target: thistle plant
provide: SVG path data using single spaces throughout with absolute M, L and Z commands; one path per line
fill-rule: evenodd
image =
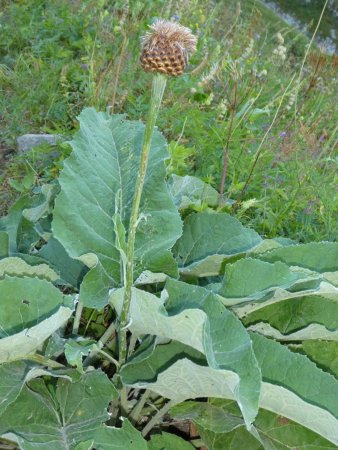
M 123 307 L 120 320 L 119 351 L 119 364 L 124 364 L 127 353 L 127 329 L 134 269 L 134 248 L 136 231 L 139 219 L 139 209 L 144 182 L 146 174 L 149 154 L 153 132 L 167 81 L 167 75 L 175 77 L 181 75 L 186 66 L 189 54 L 195 51 L 197 39 L 191 32 L 191 30 L 178 24 L 160 19 L 150 26 L 151 30 L 141 40 L 142 52 L 140 60 L 143 69 L 154 73 L 149 113 L 144 135 L 139 169 L 137 177 L 129 226 L 127 249 L 127 260 L 125 268 L 125 289 Z

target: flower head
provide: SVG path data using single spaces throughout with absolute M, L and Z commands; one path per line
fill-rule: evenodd
M 181 75 L 186 66 L 189 54 L 193 53 L 196 49 L 197 38 L 194 36 L 189 28 L 184 27 L 177 23 L 160 19 L 150 26 L 152 31 L 145 34 L 141 40 L 142 48 L 142 52 L 140 60 L 142 67 L 145 71 L 157 72 L 173 76 Z

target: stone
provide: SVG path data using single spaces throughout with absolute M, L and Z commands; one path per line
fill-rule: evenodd
M 25 134 L 17 138 L 18 150 L 19 153 L 23 153 L 29 151 L 34 147 L 38 146 L 42 144 L 48 144 L 54 146 L 63 139 L 60 135 L 46 134 Z

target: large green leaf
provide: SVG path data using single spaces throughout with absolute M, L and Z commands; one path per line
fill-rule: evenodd
M 96 450 L 148 450 L 147 442 L 145 441 L 140 432 L 133 427 L 127 419 L 124 419 L 122 423 L 122 428 L 116 428 L 112 427 L 102 426 L 97 430 L 93 436 L 94 444 Z
M 338 446 L 338 406 L 337 402 L 338 380 L 328 373 L 324 372 L 303 355 L 293 353 L 287 347 L 258 335 L 251 333 L 255 354 L 260 364 L 263 378 L 259 403 L 260 408 L 265 409 L 294 421 L 318 434 Z M 191 352 L 188 347 L 172 342 L 155 347 L 150 346 L 124 367 L 121 372 L 122 379 L 128 385 L 135 387 L 151 390 L 177 403 L 200 397 L 213 397 L 235 400 L 234 389 L 239 380 L 235 373 L 225 370 L 218 370 L 208 367 L 201 357 Z M 245 442 L 245 439 L 240 432 L 241 442 Z
M 196 426 L 202 440 L 209 450 L 241 449 L 252 450 L 292 450 L 296 449 L 311 450 L 332 450 L 336 448 L 333 444 L 318 435 L 312 431 L 284 417 L 265 410 L 260 410 L 254 422 L 254 429 L 250 432 L 245 429 L 244 422 L 236 408 L 234 402 L 217 399 L 213 399 L 209 402 L 185 402 L 170 409 L 169 414 L 177 420 L 191 419 Z
M 18 253 L 29 253 L 33 246 L 40 238 L 40 234 L 36 231 L 34 223 L 24 217 L 23 212 L 26 208 L 31 208 L 40 204 L 44 196 L 38 195 L 33 196 L 25 195 L 19 198 L 10 208 L 7 216 L 2 219 L 4 229 L 8 234 L 9 244 L 8 253 L 10 257 Z
M 161 299 L 152 294 L 133 288 L 130 311 L 131 323 L 129 328 L 137 336 L 148 334 L 159 336 L 181 342 L 205 354 L 208 364 L 216 370 L 231 370 L 239 375 L 239 383 L 233 394 L 241 406 L 245 419 L 248 424 L 253 420 L 257 412 L 259 392 L 261 379 L 259 369 L 252 350 L 251 340 L 241 322 L 229 311 L 225 308 L 214 294 L 203 288 L 172 280 L 168 280 L 164 292 L 169 298 L 164 305 L 164 294 Z M 119 313 L 122 307 L 124 289 L 121 289 L 112 293 L 111 302 Z
M 225 370 L 214 369 L 207 366 L 207 362 L 202 354 L 191 348 L 180 343 L 172 341 L 172 342 L 155 346 L 154 344 L 148 346 L 143 352 L 139 353 L 133 358 L 122 368 L 120 373 L 123 381 L 126 385 L 140 388 L 149 389 L 166 398 L 170 399 L 175 403 L 180 403 L 188 399 L 192 399 L 202 397 L 216 397 L 234 400 L 236 387 L 238 386 L 239 378 L 237 374 L 231 371 Z
M 312 360 L 319 366 L 323 367 L 334 375 L 338 378 L 338 336 L 336 341 L 310 340 L 303 342 L 302 345 L 301 350 L 305 352 L 308 357 Z
M 301 270 L 291 270 L 289 266 L 281 262 L 269 263 L 257 259 L 247 258 L 226 266 L 222 287 L 219 293 L 224 297 L 233 298 L 243 298 L 248 297 L 252 299 L 260 299 L 272 294 L 277 288 L 300 290 L 298 285 L 303 287 L 305 280 L 310 287 L 319 286 L 320 278 L 317 274 L 307 273 L 309 272 Z
M 23 278 L 6 276 L 5 278 L 0 280 L 0 303 L 2 312 L 0 318 L 0 339 L 12 335 L 37 324 L 44 319 L 55 313 L 64 302 L 64 295 L 50 283 L 42 279 L 25 277 Z
M 0 362 L 9 361 L 23 357 L 33 352 L 55 331 L 63 325 L 72 314 L 73 302 L 71 298 L 65 296 L 49 282 L 44 279 L 24 277 L 12 277 L 6 276 L 0 280 L 0 303 L 2 312 L 0 316 Z
M 214 188 L 200 179 L 192 176 L 180 176 L 173 174 L 169 182 L 170 190 L 174 198 L 175 203 L 179 209 L 185 209 L 192 206 L 206 204 L 212 206 L 217 206 L 219 202 L 219 194 Z
M 271 337 L 279 341 L 303 341 L 317 339 L 329 341 L 338 342 L 338 330 L 329 330 L 324 326 L 316 323 L 312 323 L 296 331 L 290 333 L 284 334 L 277 329 L 273 327 L 268 323 L 263 322 L 259 322 L 252 325 L 248 326 L 248 330 L 256 332 L 267 337 Z
M 85 305 L 101 309 L 107 302 L 109 288 L 121 285 L 121 258 L 116 240 L 113 216 L 119 215 L 127 231 L 139 162 L 145 125 L 138 121 L 127 121 L 121 116 L 113 116 L 103 113 L 98 113 L 93 109 L 85 109 L 80 116 L 80 130 L 72 141 L 73 153 L 65 163 L 60 179 L 61 191 L 55 202 L 53 226 L 54 235 L 63 245 L 71 257 L 80 259 L 95 271 L 95 276 L 87 274 L 81 288 L 81 298 Z M 159 132 L 155 131 L 152 140 L 148 168 L 140 208 L 140 218 L 137 230 L 135 248 L 136 267 L 135 278 L 145 269 L 155 272 L 164 272 L 176 276 L 177 268 L 170 250 L 181 233 L 181 220 L 165 182 L 165 168 L 164 161 L 167 157 L 165 140 Z
M 98 371 L 94 371 L 85 374 L 80 377 L 75 374 L 73 382 L 63 378 L 58 379 L 56 387 L 48 386 L 41 378 L 30 381 L 22 390 L 16 401 L 9 406 L 0 421 L 0 435 L 10 432 L 15 435 L 22 450 L 34 450 L 38 448 L 42 450 L 72 450 L 79 443 L 91 439 L 96 430 L 100 427 L 101 423 L 109 418 L 107 411 L 108 404 L 117 395 L 117 391 L 104 373 Z
M 310 429 L 336 445 L 338 445 L 338 404 L 337 400 L 338 390 L 338 380 L 328 373 L 321 370 L 305 356 L 291 352 L 288 348 L 270 339 L 251 333 L 255 354 L 262 370 L 263 381 L 260 399 L 260 407 L 288 418 Z
M 311 243 L 299 245 L 293 245 L 286 247 L 279 248 L 265 254 L 260 255 L 259 258 L 269 262 L 281 261 L 291 266 L 299 266 L 322 273 L 329 272 L 338 271 L 338 243 L 332 242 L 322 242 L 318 243 Z
M 309 281 L 309 289 L 301 290 L 295 292 L 275 286 L 265 292 L 268 295 L 264 296 L 264 291 L 256 294 L 257 299 L 255 299 L 255 292 L 252 297 L 247 297 L 229 298 L 221 297 L 224 304 L 229 306 L 233 306 L 233 309 L 239 317 L 244 318 L 255 312 L 275 304 L 291 300 L 297 301 L 297 299 L 301 299 L 305 297 L 309 298 L 313 296 L 318 297 L 332 301 L 336 301 L 337 297 L 338 289 L 330 283 L 323 281 L 318 284 L 316 280 L 316 286 L 311 286 L 313 279 L 312 276 Z M 300 280 L 300 284 L 306 283 L 306 277 L 305 280 Z M 293 288 L 298 285 L 298 280 L 295 285 L 291 287 Z
M 0 260 L 0 279 L 5 275 L 16 276 L 26 276 L 42 278 L 51 281 L 56 281 L 58 278 L 57 274 L 47 265 L 45 264 L 32 265 L 28 264 L 22 259 L 18 257 L 8 257 Z
M 5 363 L 0 365 L 0 417 L 9 405 L 14 402 L 19 395 L 25 384 L 27 382 L 37 377 L 44 375 L 53 376 L 53 373 L 43 369 L 33 364 L 28 364 L 22 361 L 14 361 L 16 362 Z
M 148 445 L 149 450 L 193 450 L 196 448 L 188 442 L 184 440 L 180 437 L 173 434 L 162 432 L 161 434 L 153 435 Z
M 70 284 L 71 286 L 78 287 L 82 278 L 86 272 L 86 267 L 80 261 L 70 258 L 69 256 L 61 244 L 55 238 L 51 238 L 46 245 L 45 245 L 39 250 L 38 255 L 46 260 L 59 274 L 61 279 Z
M 249 314 L 243 321 L 245 325 L 255 324 L 259 322 L 267 323 L 284 335 L 294 333 L 307 327 L 312 324 L 316 324 L 315 328 L 310 331 L 316 330 L 317 334 L 320 329 L 318 325 L 322 326 L 321 332 L 328 333 L 336 331 L 336 336 L 338 331 L 338 289 L 337 291 L 337 297 L 332 299 L 323 297 L 316 295 L 305 296 L 296 298 L 286 299 L 282 302 L 276 302 Z M 321 334 L 315 336 L 320 338 Z
M 197 276 L 211 276 L 219 274 L 223 263 L 227 260 L 232 260 L 244 255 L 262 242 L 261 237 L 253 230 L 243 227 L 239 221 L 233 217 L 225 213 L 214 214 L 212 213 L 198 213 L 189 215 L 185 220 L 184 224 L 183 235 L 177 242 L 173 250 L 179 265 L 179 269 L 182 274 Z
M 8 256 L 9 248 L 9 237 L 7 232 L 5 231 L 0 231 L 0 259 Z

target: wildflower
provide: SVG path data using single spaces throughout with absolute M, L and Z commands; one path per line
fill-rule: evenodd
M 273 51 L 272 53 L 276 56 L 276 59 L 281 61 L 282 62 L 286 59 L 286 55 L 287 49 L 283 44 L 284 44 L 284 39 L 281 33 L 277 33 L 276 37 L 278 45 Z
M 189 28 L 184 27 L 177 23 L 160 19 L 150 26 L 152 31 L 147 33 L 141 40 L 142 46 L 142 52 L 140 60 L 142 67 L 145 71 L 157 72 L 172 76 L 178 76 L 182 74 L 187 64 L 189 54 L 195 52 L 197 40 Z
M 244 50 L 243 54 L 238 58 L 238 61 L 242 61 L 248 58 L 252 52 L 253 50 L 254 44 L 254 40 L 251 38 L 248 45 L 247 46 Z
M 295 102 L 296 98 L 296 95 L 293 93 L 291 93 L 289 99 L 288 104 L 286 106 L 286 110 L 290 111 Z
M 284 39 L 281 33 L 279 31 L 276 35 L 276 37 L 277 43 L 281 45 L 284 44 Z
M 239 2 L 237 2 L 236 7 L 236 16 L 239 17 L 241 13 L 241 3 Z
M 200 82 L 198 82 L 198 87 L 202 87 L 208 85 L 214 78 L 217 73 L 219 66 L 219 64 L 218 63 L 214 63 L 211 68 L 209 72 L 203 76 Z

